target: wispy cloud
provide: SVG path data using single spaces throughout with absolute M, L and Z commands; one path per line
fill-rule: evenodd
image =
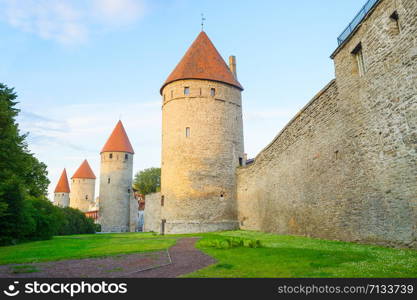
M 102 22 L 117 26 L 122 25 L 129 24 L 135 21 L 143 16 L 145 12 L 145 7 L 144 2 L 140 1 L 130 0 L 93 0 L 93 10 L 97 19 L 102 21 Z
M 142 18 L 145 12 L 145 5 L 144 0 L 86 0 L 82 1 L 78 0 L 0 0 L 0 20 L 20 30 L 35 34 L 44 39 L 57 41 L 62 44 L 75 44 L 85 42 L 94 32 L 97 26 L 109 28 L 118 27 L 132 24 Z

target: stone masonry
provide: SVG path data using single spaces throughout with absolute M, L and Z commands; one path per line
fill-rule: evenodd
M 162 208 L 162 218 L 167 220 L 166 227 L 166 233 L 172 233 L 197 232 L 223 230 L 237 228 L 235 185 L 235 170 L 239 163 L 239 157 L 243 157 L 243 137 L 240 90 L 222 83 L 202 80 L 180 80 L 167 85 L 164 89 L 165 99 L 163 107 L 162 177 L 161 188 L 164 204 Z M 189 95 L 184 96 L 184 87 L 190 87 Z M 211 87 L 216 89 L 216 96 L 210 96 Z M 186 136 L 186 128 L 189 128 L 189 137 Z
M 297 114 L 269 145 L 256 156 L 254 163 L 237 171 L 238 216 L 241 229 L 247 229 L 339 240 L 417 247 L 417 36 L 417 0 L 381 0 L 368 15 L 357 29 L 332 55 L 335 65 L 336 79 L 332 81 Z M 361 74 L 357 56 L 358 51 L 362 51 L 363 61 Z
M 238 228 L 236 200 L 236 168 L 244 162 L 242 107 L 241 92 L 243 88 L 237 80 L 235 57 L 230 58 L 232 71 L 226 64 L 204 31 L 202 31 L 160 89 L 163 100 L 162 111 L 162 155 L 161 178 L 161 221 L 164 225 L 164 233 L 178 233 L 201 232 L 234 229 Z

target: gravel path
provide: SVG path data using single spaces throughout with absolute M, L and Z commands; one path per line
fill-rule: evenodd
M 0 278 L 86 278 L 90 277 L 113 278 L 141 278 L 146 277 L 151 278 L 171 278 L 186 274 L 215 263 L 214 259 L 195 248 L 195 244 L 198 238 L 181 238 L 169 250 L 152 252 L 138 253 L 110 256 L 99 258 L 92 258 L 73 260 L 66 260 L 38 263 L 16 264 L 4 265 L 0 266 Z
M 207 255 L 195 248 L 195 243 L 200 238 L 183 238 L 178 240 L 176 244 L 169 249 L 169 254 L 171 258 L 172 262 L 171 264 L 161 267 L 131 274 L 125 277 L 144 278 L 173 278 L 196 271 L 200 269 L 215 263 L 215 259 Z

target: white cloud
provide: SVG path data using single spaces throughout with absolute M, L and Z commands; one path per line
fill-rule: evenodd
M 78 0 L 27 0 L 23 1 L 19 0 L 0 0 L 0 20 L 22 31 L 35 34 L 44 39 L 57 41 L 63 44 L 75 44 L 85 42 L 94 32 L 98 26 L 108 28 L 117 27 L 132 24 L 144 16 L 145 9 L 144 0 L 86 0 L 82 1 Z
M 132 0 L 93 0 L 93 7 L 97 17 L 105 22 L 117 25 L 121 24 L 121 25 L 130 23 L 143 16 L 145 10 L 143 2 Z

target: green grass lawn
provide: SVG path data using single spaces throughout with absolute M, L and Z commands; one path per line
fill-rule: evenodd
M 64 259 L 74 259 L 92 257 L 97 257 L 127 253 L 150 251 L 154 251 L 166 249 L 175 244 L 176 239 L 170 238 L 163 238 L 155 236 L 150 233 L 128 233 L 124 234 L 94 234 L 63 236 L 57 236 L 50 240 L 24 243 L 12 246 L 0 247 L 0 265 L 12 263 L 24 263 L 59 260 Z
M 283 236 L 265 233 L 242 231 L 234 231 L 207 235 L 197 243 L 197 247 L 216 259 L 218 263 L 185 276 L 186 277 L 412 277 L 417 278 L 417 251 L 397 249 L 343 242 L 314 239 L 294 236 Z M 259 240 L 262 246 L 258 248 L 241 247 L 220 249 L 209 246 L 209 241 L 227 239 L 231 237 L 237 237 L 247 239 Z
M 156 236 L 150 233 L 105 234 L 66 236 L 55 237 L 51 240 L 25 243 L 13 246 L 0 247 L 0 264 L 17 263 L 23 263 L 104 256 L 135 252 L 152 251 L 166 249 L 175 244 L 177 238 L 184 236 L 202 236 L 196 246 L 217 260 L 216 264 L 187 275 L 183 277 L 412 277 L 417 278 L 417 250 L 412 250 L 387 248 L 376 246 L 291 236 L 283 236 L 264 233 L 245 231 L 228 231 L 224 232 L 189 235 Z M 230 241 L 234 241 L 239 244 L 234 247 L 229 246 Z M 260 245 L 253 242 L 258 240 Z

